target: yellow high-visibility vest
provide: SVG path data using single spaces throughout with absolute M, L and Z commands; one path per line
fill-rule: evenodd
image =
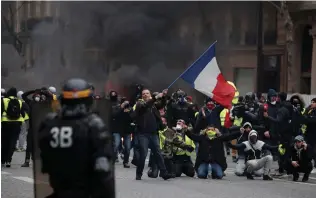
M 234 120 L 234 121 L 233 125 L 236 126 L 241 126 L 243 119 L 242 117 L 240 118 L 235 117 Z
M 175 147 L 177 148 L 174 148 L 175 155 L 184 155 L 191 156 L 191 152 L 190 152 L 186 150 L 184 150 L 181 148 Z M 195 150 L 195 145 L 193 141 L 187 136 L 185 134 L 185 144 L 189 146 L 192 146 Z M 178 135 L 179 140 L 182 141 L 183 141 L 183 139 L 181 135 Z
M 225 109 L 222 110 L 220 114 L 221 126 L 224 126 L 226 115 L 229 111 L 229 110 L 225 108 Z
M 9 121 L 13 122 L 11 121 L 18 122 L 16 121 L 20 122 L 24 122 L 24 119 L 21 114 L 20 117 L 18 119 L 12 120 L 7 117 L 7 115 L 6 110 L 7 110 L 10 99 L 17 99 L 16 97 L 12 97 L 12 96 L 8 98 L 3 98 L 4 110 L 4 111 L 1 118 L 1 122 L 11 122 Z M 21 109 L 22 107 L 22 101 L 18 99 L 20 106 Z

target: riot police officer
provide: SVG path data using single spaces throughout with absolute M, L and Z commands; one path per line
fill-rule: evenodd
M 50 185 L 54 191 L 48 198 L 84 198 L 115 197 L 113 161 L 113 151 L 111 137 L 103 121 L 96 114 L 92 113 L 91 109 L 93 102 L 93 94 L 88 83 L 84 80 L 75 78 L 67 81 L 62 88 L 62 92 L 60 98 L 61 110 L 57 113 L 50 113 L 40 125 L 39 132 L 39 145 L 41 152 L 42 168 L 42 172 L 49 175 Z

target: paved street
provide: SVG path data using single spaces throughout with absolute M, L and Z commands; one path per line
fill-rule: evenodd
M 236 177 L 233 173 L 234 164 L 229 162 L 229 167 L 226 172 L 227 176 L 222 180 L 204 180 L 188 178 L 184 176 L 180 178 L 173 179 L 169 181 L 164 181 L 161 179 L 149 179 L 145 173 L 142 181 L 135 181 L 135 167 L 128 169 L 122 168 L 122 163 L 116 164 L 116 189 L 118 198 L 173 198 L 177 197 L 186 198 L 208 198 L 212 197 L 221 198 L 281 198 L 310 198 L 315 197 L 316 189 L 316 175 L 313 173 L 310 183 L 300 183 L 302 182 L 293 183 L 289 178 L 277 179 L 273 181 L 262 181 L 260 177 L 254 181 L 250 181 L 245 178 Z M 29 198 L 34 197 L 33 189 L 34 183 L 31 168 L 21 168 L 20 166 L 24 159 L 25 152 L 16 152 L 13 159 L 12 168 L 2 168 L 1 175 L 1 196 L 4 198 Z M 47 184 L 42 182 L 42 186 Z

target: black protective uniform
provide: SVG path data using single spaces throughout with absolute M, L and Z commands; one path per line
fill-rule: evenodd
M 92 92 L 87 95 L 88 83 L 80 79 L 71 79 L 65 84 L 61 98 L 61 110 L 59 114 L 55 113 L 49 114 L 41 124 L 39 130 L 39 144 L 41 152 L 42 168 L 42 172 L 48 174 L 50 184 L 53 189 L 53 194 L 48 198 L 102 198 L 100 197 L 115 198 L 113 160 L 113 152 L 111 136 L 101 118 L 97 115 L 91 112 L 90 108 L 93 102 L 92 96 Z M 74 98 L 71 98 L 72 92 Z

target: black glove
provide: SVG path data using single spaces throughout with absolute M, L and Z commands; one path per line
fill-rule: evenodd
M 190 152 L 194 151 L 194 148 L 193 147 L 189 145 L 185 145 L 184 149 Z

